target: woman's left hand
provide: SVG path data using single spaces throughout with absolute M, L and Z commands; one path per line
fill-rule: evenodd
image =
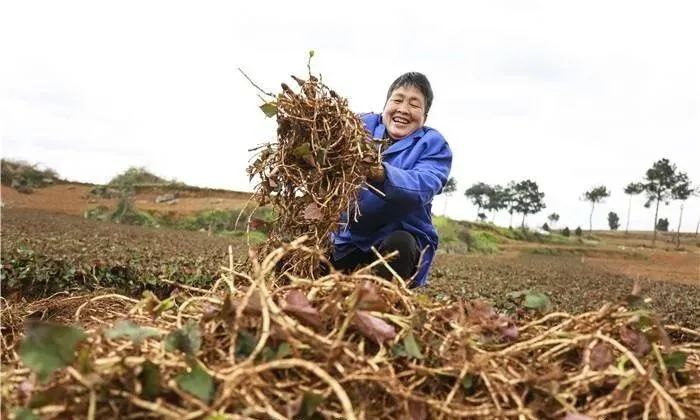
M 380 165 L 381 166 L 373 167 L 368 171 L 367 178 L 370 182 L 377 183 L 383 183 L 385 180 L 385 172 L 384 167 Z

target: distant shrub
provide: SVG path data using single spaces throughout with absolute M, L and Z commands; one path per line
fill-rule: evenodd
M 608 222 L 610 229 L 614 231 L 618 229 L 620 225 L 619 222 L 619 216 L 614 212 L 612 211 L 608 213 Z
M 24 192 L 31 192 L 31 188 L 37 188 L 49 185 L 62 181 L 54 170 L 49 168 L 40 169 L 38 164 L 30 164 L 24 161 L 2 159 L 0 162 L 0 176 L 2 180 L 2 184 L 10 186 Z
M 122 224 L 149 226 L 161 226 L 161 222 L 158 217 L 147 212 L 137 210 L 132 205 L 128 196 L 124 194 L 119 200 L 115 209 L 111 210 L 105 206 L 99 206 L 95 208 L 87 210 L 84 214 L 85 219 L 106 221 L 107 220 Z
M 582 230 L 579 225 L 579 227 L 577 227 L 575 231 L 575 234 L 577 237 L 581 237 L 582 235 Z
M 104 185 L 97 185 L 90 190 L 90 194 L 103 198 L 112 198 L 120 196 L 121 194 L 120 190 Z
M 117 188 L 131 187 L 138 184 L 163 184 L 172 182 L 164 179 L 150 172 L 145 167 L 129 167 L 127 170 L 111 179 L 108 184 L 110 186 L 119 187 Z
M 566 237 L 569 237 L 570 235 L 570 229 L 567 227 L 565 227 L 561 232 L 562 235 Z
M 96 220 L 110 220 L 112 212 L 107 206 L 101 205 L 94 208 L 85 211 L 84 216 L 85 219 Z
M 667 218 L 662 218 L 658 219 L 656 228 L 658 231 L 667 232 L 669 227 L 669 222 Z
M 545 222 L 542 226 L 542 229 L 549 232 L 550 230 L 550 229 L 549 225 Z

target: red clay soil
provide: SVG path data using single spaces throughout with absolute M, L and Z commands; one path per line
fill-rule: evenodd
M 117 199 L 109 199 L 96 197 L 88 193 L 94 186 L 78 184 L 62 184 L 36 189 L 31 194 L 24 194 L 2 184 L 1 197 L 4 208 L 21 209 L 33 209 L 73 215 L 83 215 L 86 210 L 102 205 L 112 208 L 116 207 Z M 208 191 L 210 190 L 180 192 L 177 202 L 172 204 L 162 203 L 155 203 L 155 199 L 161 192 L 151 190 L 147 192 L 139 192 L 133 197 L 136 208 L 143 210 L 153 210 L 180 215 L 192 214 L 204 210 L 225 210 L 242 208 L 248 202 L 248 194 L 231 191 Z
M 633 279 L 648 279 L 666 281 L 700 286 L 700 254 L 688 252 L 654 250 L 656 251 L 646 253 L 647 259 L 596 258 L 589 258 L 588 263 L 602 268 L 609 272 L 621 274 Z

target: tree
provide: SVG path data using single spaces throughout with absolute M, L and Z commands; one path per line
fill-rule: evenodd
M 477 208 L 477 217 L 481 210 L 485 206 L 488 194 L 492 194 L 492 187 L 486 183 L 480 182 L 473 185 L 465 191 L 465 196 L 472 201 L 472 202 Z
M 595 204 L 603 201 L 603 200 L 611 195 L 610 191 L 608 191 L 606 187 L 601 185 L 592 188 L 592 189 L 584 193 L 584 199 L 591 202 L 591 211 L 589 217 L 589 233 L 593 232 L 592 231 L 592 220 Z
M 582 235 L 582 231 L 580 227 L 581 226 L 578 226 L 575 231 L 575 235 L 579 237 L 583 236 Z
M 680 172 L 677 177 L 676 184 L 672 189 L 671 193 L 673 200 L 681 200 L 678 228 L 676 234 L 676 245 L 677 249 L 680 248 L 680 231 L 685 201 L 696 192 L 691 188 L 691 183 L 686 173 Z
M 632 196 L 640 194 L 644 191 L 644 186 L 642 183 L 638 183 L 632 182 L 625 187 L 624 192 L 625 194 L 629 195 L 628 212 L 625 232 L 626 236 L 628 234 L 629 226 L 631 215 L 631 206 Z
M 444 187 L 442 191 L 445 195 L 443 212 L 443 216 L 446 216 L 446 212 L 448 200 L 457 189 L 457 182 L 455 178 L 454 177 L 450 177 Z
M 679 176 L 676 172 L 676 165 L 670 163 L 669 159 L 663 158 L 652 165 L 646 172 L 645 179 L 643 183 L 644 189 L 647 195 L 647 201 L 644 206 L 648 208 L 656 201 L 656 206 L 654 220 L 654 230 L 652 242 L 652 248 L 655 244 L 657 235 L 658 215 L 659 205 L 662 201 L 667 204 L 672 197 L 673 188 L 679 183 Z
M 479 214 L 478 212 L 478 217 L 481 222 L 484 222 L 486 220 L 487 216 L 485 213 L 481 212 Z
M 484 205 L 484 209 L 492 213 L 492 222 L 495 217 L 496 212 L 497 212 L 508 207 L 509 191 L 505 188 L 500 185 L 494 185 L 491 189 L 487 194 L 486 201 Z
M 666 218 L 659 218 L 657 222 L 656 229 L 659 231 L 666 232 L 668 231 L 669 223 L 668 219 Z
M 608 213 L 608 223 L 611 230 L 616 231 L 619 227 L 619 218 L 617 214 L 612 211 Z
M 508 212 L 510 216 L 509 228 L 512 228 L 512 224 L 513 214 L 515 211 L 516 202 L 515 197 L 515 182 L 511 181 L 508 185 L 503 191 L 502 200 L 504 207 Z
M 528 214 L 535 214 L 547 207 L 546 206 L 543 201 L 545 193 L 539 191 L 537 183 L 528 179 L 515 184 L 513 188 L 515 204 L 514 209 L 517 212 L 523 214 L 521 225 L 521 229 L 525 227 L 525 219 Z
M 542 229 L 545 231 L 549 232 L 550 230 L 550 228 L 546 221 L 542 226 Z
M 548 220 L 549 220 L 553 228 L 558 221 L 559 221 L 560 217 L 557 213 L 553 213 L 548 216 Z
M 567 227 L 566 227 L 561 231 L 563 232 L 561 232 L 563 236 L 568 237 L 570 236 L 570 229 Z

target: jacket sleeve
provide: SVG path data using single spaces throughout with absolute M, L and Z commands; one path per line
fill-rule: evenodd
M 431 201 L 434 196 L 440 192 L 446 183 L 450 172 L 452 160 L 452 154 L 448 144 L 440 134 L 434 131 L 426 135 L 433 137 L 427 139 L 421 146 L 425 148 L 421 155 L 411 169 L 400 169 L 385 162 L 383 165 L 385 170 L 385 181 L 382 189 L 386 196 L 386 201 L 402 204 L 412 208 L 425 205 Z

